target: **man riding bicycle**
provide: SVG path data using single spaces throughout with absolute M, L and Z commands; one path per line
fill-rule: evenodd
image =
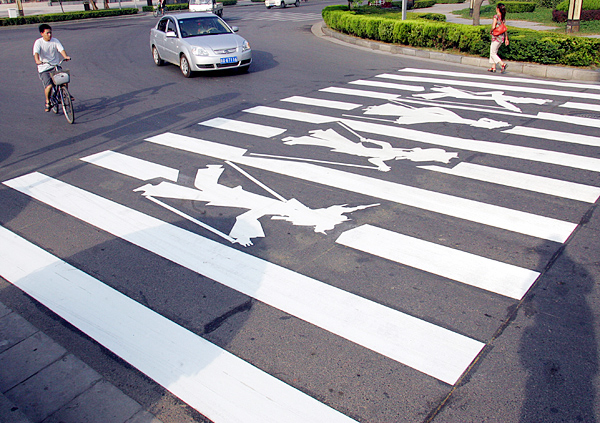
M 33 48 L 33 54 L 35 62 L 38 66 L 39 77 L 43 84 L 45 97 L 45 112 L 49 112 L 52 108 L 49 97 L 52 87 L 52 80 L 50 72 L 60 63 L 61 59 L 68 60 L 72 59 L 67 54 L 64 48 L 58 39 L 52 37 L 52 30 L 49 24 L 41 24 L 38 29 L 42 37 L 35 41 Z

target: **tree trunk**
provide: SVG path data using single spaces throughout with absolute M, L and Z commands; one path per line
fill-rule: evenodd
M 472 14 L 473 20 L 473 25 L 476 26 L 480 25 L 480 11 L 483 0 L 475 0 L 473 6 L 473 16 Z

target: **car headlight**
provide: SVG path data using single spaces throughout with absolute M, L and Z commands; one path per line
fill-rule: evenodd
M 248 42 L 249 41 L 244 40 L 243 44 L 242 45 L 242 52 L 249 50 L 250 50 L 250 46 Z
M 209 53 L 205 48 L 196 46 L 191 48 L 191 50 L 194 55 L 199 56 L 208 56 L 209 54 Z

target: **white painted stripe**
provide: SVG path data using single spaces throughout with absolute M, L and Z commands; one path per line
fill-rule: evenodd
M 558 82 L 550 80 L 542 80 L 520 77 L 485 74 L 479 74 L 455 72 L 415 68 L 405 68 L 403 69 L 399 69 L 400 72 L 404 72 L 426 74 L 443 76 L 460 78 L 483 79 L 497 81 L 504 81 L 514 83 L 523 83 L 529 85 L 535 84 L 540 85 L 550 85 L 554 87 L 558 86 L 566 88 L 591 89 L 595 89 L 600 90 L 600 86 L 596 85 L 580 83 L 576 83 L 562 80 Z
M 600 128 L 600 119 L 596 119 L 583 117 L 556 114 L 543 112 L 539 112 L 537 115 L 539 118 L 572 124 L 576 125 L 593 127 Z
M 407 85 L 394 83 L 388 83 L 379 81 L 359 80 L 349 82 L 349 84 L 353 84 L 358 85 L 375 87 L 382 88 L 386 88 L 398 90 L 418 92 L 421 92 L 425 90 L 422 86 Z
M 600 137 L 584 135 L 573 133 L 562 132 L 550 130 L 519 126 L 515 126 L 515 127 L 502 131 L 506 133 L 525 136 L 564 142 L 576 144 L 586 145 L 600 147 Z
M 383 93 L 374 91 L 369 91 L 353 89 L 344 88 L 336 87 L 329 87 L 327 88 L 321 89 L 318 91 L 329 93 L 347 95 L 377 99 L 394 100 L 398 100 L 400 97 L 400 95 L 387 93 Z
M 338 118 L 316 114 L 291 110 L 262 106 L 258 106 L 244 110 L 244 112 L 262 115 L 263 116 L 294 120 L 316 124 L 335 122 Z
M 504 85 L 497 83 L 481 83 L 463 80 L 434 78 L 414 76 L 390 74 L 379 74 L 377 77 L 398 80 L 405 82 L 430 83 L 435 84 L 447 84 L 450 86 L 465 86 L 471 88 L 476 88 L 491 89 L 497 91 L 515 91 L 525 93 L 529 93 L 547 95 L 600 100 L 600 94 L 570 91 L 547 89 L 513 85 Z
M 148 180 L 161 177 L 171 181 L 177 181 L 179 172 L 177 169 L 170 168 L 162 165 L 150 162 L 112 151 L 105 151 L 91 155 L 81 159 L 83 161 L 97 165 L 111 170 L 122 169 L 118 171 L 131 177 L 142 180 Z
M 495 293 L 520 300 L 539 276 L 537 272 L 472 254 L 369 225 L 363 225 L 340 234 L 336 242 L 340 244 L 399 263 Z
M 263 422 L 292 422 L 301 423 L 321 421 L 349 423 L 353 420 L 310 397 L 169 320 L 4 228 L 0 226 L 0 274 L 7 280 L 164 387 L 185 402 L 216 423 Z
M 362 106 L 361 104 L 345 102 L 328 100 L 322 99 L 312 98 L 300 96 L 293 96 L 286 98 L 282 99 L 281 101 L 289 102 L 299 104 L 315 106 L 340 110 L 344 110 L 349 111 L 357 108 Z
M 587 111 L 595 111 L 600 112 L 600 105 L 598 104 L 581 103 L 575 102 L 567 102 L 565 103 L 560 105 L 560 107 L 579 109 Z M 600 86 L 595 86 L 595 88 L 600 89 Z
M 483 347 L 482 343 L 477 341 L 339 289 L 198 235 L 39 173 L 32 173 L 3 183 L 44 203 L 158 255 L 294 316 L 450 384 L 454 384 Z M 303 421 L 324 421 L 319 418 Z
M 462 162 L 452 168 L 432 165 L 433 166 L 418 166 L 419 168 L 452 175 L 526 190 L 590 203 L 595 203 L 600 195 L 600 187 L 591 186 L 534 175 Z
M 201 122 L 198 124 L 224 130 L 267 138 L 280 135 L 286 131 L 286 129 L 263 125 L 245 122 L 218 117 L 207 121 Z
M 244 156 L 246 150 L 199 139 L 170 133 L 165 133 L 147 139 L 147 141 L 177 149 L 242 164 L 276 173 L 378 198 L 475 222 L 558 242 L 564 242 L 575 228 L 576 224 L 461 198 L 342 171 L 310 164 L 250 156 Z
M 514 145 L 501 144 L 494 142 L 474 140 L 429 133 L 400 126 L 392 126 L 333 117 L 268 107 L 259 106 L 245 111 L 266 116 L 286 119 L 310 123 L 322 123 L 338 121 L 344 123 L 353 129 L 358 131 L 404 139 L 462 150 L 467 150 L 527 160 L 600 172 L 600 159 L 559 152 L 536 149 Z
M 600 172 L 600 159 L 591 157 L 581 156 L 566 153 L 537 149 L 515 145 L 502 144 L 494 142 L 467 139 L 423 132 L 403 127 L 378 124 L 342 119 L 341 121 L 356 131 L 404 139 L 462 150 L 474 151 L 484 153 L 563 166 L 592 171 Z

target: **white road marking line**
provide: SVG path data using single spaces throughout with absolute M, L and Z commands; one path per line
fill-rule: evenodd
M 286 129 L 263 125 L 222 118 L 219 117 L 198 123 L 202 125 L 224 130 L 267 138 L 280 135 L 286 131 Z
M 327 108 L 333 108 L 333 109 L 349 111 L 363 106 L 360 104 L 337 101 L 305 97 L 301 96 L 294 96 L 286 98 L 282 99 L 281 101 L 289 102 L 299 104 L 315 106 Z
M 593 111 L 600 112 L 600 105 L 594 104 L 585 103 L 571 102 L 567 102 L 565 103 L 560 105 L 560 107 L 571 108 L 579 109 L 587 111 Z M 596 89 L 600 89 L 600 87 L 596 86 L 595 87 Z
M 0 226 L 0 275 L 118 356 L 154 380 L 185 402 L 216 423 L 263 422 L 292 422 L 301 423 L 321 421 L 347 423 L 355 421 L 268 374 L 129 298 L 114 289 Z
M 208 239 L 37 172 L 3 182 L 4 184 L 48 205 L 189 269 L 283 311 L 447 383 L 454 384 L 485 345 L 480 342 L 392 309 Z M 301 421 L 321 421 L 321 418 Z M 275 418 L 278 422 L 287 420 Z
M 297 21 L 318 20 L 322 20 L 322 15 L 315 13 L 302 13 L 290 12 L 268 11 L 262 12 L 256 12 L 247 14 L 242 17 L 242 20 L 250 20 L 248 19 L 256 20 Z
M 430 83 L 435 84 L 446 84 L 450 86 L 464 86 L 472 88 L 477 88 L 490 89 L 496 91 L 515 91 L 523 93 L 531 93 L 535 94 L 581 98 L 600 100 L 600 94 L 589 93 L 548 89 L 513 85 L 504 85 L 497 83 L 481 83 L 463 80 L 443 79 L 403 75 L 389 74 L 379 74 L 375 77 L 399 80 L 405 82 Z
M 257 106 L 252 108 L 243 110 L 245 112 L 283 119 L 287 119 L 316 124 L 329 123 L 339 120 L 338 118 L 332 117 L 311 113 L 263 106 Z
M 600 119 L 596 119 L 576 116 L 563 115 L 543 112 L 538 112 L 537 117 L 542 119 L 551 120 L 558 122 L 562 122 L 570 124 L 600 128 Z
M 170 181 L 177 182 L 179 171 L 175 169 L 112 151 L 104 151 L 99 153 L 91 155 L 81 159 L 86 162 L 94 164 L 111 170 L 115 170 L 134 178 L 142 180 L 148 180 L 161 177 Z
M 483 79 L 498 81 L 502 81 L 518 83 L 523 83 L 528 85 L 532 84 L 558 86 L 567 88 L 594 89 L 600 90 L 600 86 L 596 85 L 570 82 L 561 80 L 562 81 L 541 80 L 519 77 L 484 74 L 478 74 L 455 72 L 443 71 L 427 69 L 411 68 L 398 69 L 401 72 L 417 73 L 460 78 Z
M 387 88 L 391 89 L 408 91 L 419 92 L 425 91 L 425 88 L 421 86 L 408 85 L 393 83 L 388 83 L 379 81 L 361 80 L 356 80 L 348 83 L 351 84 L 374 87 L 383 88 Z
M 336 242 L 340 244 L 408 266 L 518 300 L 522 298 L 538 277 L 539 273 L 534 271 L 490 259 L 390 231 L 370 225 L 363 225 L 340 234 Z
M 600 137 L 584 135 L 573 133 L 563 132 L 543 129 L 519 126 L 515 126 L 515 127 L 502 131 L 506 133 L 525 136 L 564 142 L 591 146 L 600 147 Z
M 430 211 L 515 232 L 563 243 L 575 228 L 577 224 L 505 208 L 449 195 L 426 190 L 311 164 L 264 158 L 245 156 L 246 150 L 199 139 L 170 133 L 166 133 L 146 139 L 147 141 L 177 149 L 270 171 L 280 174 L 325 185 Z
M 352 89 L 337 87 L 330 87 L 322 89 L 318 91 L 330 93 L 363 97 L 371 98 L 375 99 L 396 100 L 400 99 L 401 96 L 397 94 L 384 93 L 373 91 L 360 90 L 356 89 Z
M 585 170 L 600 172 L 600 158 L 582 156 L 559 152 L 537 149 L 515 145 L 502 144 L 494 142 L 468 139 L 429 133 L 397 126 L 384 125 L 343 119 L 342 121 L 356 131 L 404 139 L 461 150 L 465 150 L 545 163 Z
M 440 166 L 418 166 L 419 168 L 452 175 L 526 190 L 594 204 L 600 195 L 600 187 L 597 187 L 535 175 L 495 168 L 462 162 L 452 168 L 448 168 Z
M 545 163 L 553 164 L 591 171 L 600 172 L 600 159 L 559 152 L 543 150 L 514 145 L 502 144 L 494 142 L 467 139 L 424 132 L 399 126 L 393 126 L 326 116 L 316 114 L 259 106 L 243 111 L 266 116 L 311 123 L 328 123 L 338 121 L 343 123 L 357 131 L 404 139 L 456 149 L 473 151 Z

